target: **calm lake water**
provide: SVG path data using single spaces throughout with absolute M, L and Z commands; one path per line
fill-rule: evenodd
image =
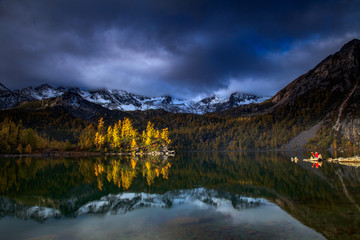
M 277 152 L 249 152 L 247 153 L 183 153 L 167 159 L 114 156 L 67 158 L 22 158 L 0 159 L 0 239 L 177 239 L 360 239 L 360 168 L 323 162 L 318 168 L 307 162 L 291 163 L 289 154 Z

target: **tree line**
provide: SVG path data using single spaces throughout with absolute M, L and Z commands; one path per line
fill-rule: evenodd
M 28 154 L 33 153 L 34 150 L 43 149 L 53 148 L 62 149 L 67 149 L 71 147 L 70 141 L 65 141 L 63 142 L 51 139 L 45 135 L 42 136 L 37 133 L 37 131 L 31 128 L 25 128 L 22 123 L 23 122 L 16 123 L 6 118 L 0 124 L 0 153 L 17 153 L 21 154 L 24 153 Z

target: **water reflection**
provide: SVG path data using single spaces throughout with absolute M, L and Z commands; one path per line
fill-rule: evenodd
M 154 183 L 155 178 L 160 178 L 167 179 L 171 165 L 170 160 L 158 157 L 146 157 L 128 156 L 112 157 L 104 156 L 102 157 L 78 158 L 38 159 L 34 158 L 0 159 L 0 194 L 23 194 L 29 191 L 39 191 L 39 194 L 54 196 L 52 189 L 56 189 L 56 193 L 64 194 L 69 188 L 74 187 L 80 184 L 95 184 L 101 192 L 105 184 L 112 184 L 120 190 L 126 190 L 130 188 L 135 177 L 141 175 L 145 178 L 149 186 Z M 47 188 L 43 188 L 46 184 Z
M 162 194 L 139 193 L 135 194 L 123 193 L 116 195 L 109 195 L 98 201 L 90 202 L 78 210 L 79 214 L 90 212 L 101 213 L 105 211 L 111 214 L 89 214 L 76 218 L 66 219 L 62 218 L 55 221 L 51 219 L 42 224 L 35 224 L 31 221 L 19 221 L 9 218 L 2 221 L 8 223 L 6 227 L 0 224 L 0 231 L 3 237 L 10 239 L 325 239 L 320 234 L 302 224 L 275 205 L 264 200 L 260 201 L 242 197 L 235 194 L 225 194 L 217 191 L 200 188 L 191 190 L 173 191 Z M 167 206 L 171 202 L 171 207 Z
M 140 160 L 134 156 L 126 159 L 119 160 L 113 159 L 110 160 L 98 158 L 97 159 L 94 165 L 94 169 L 98 188 L 101 191 L 104 184 L 104 179 L 106 179 L 109 183 L 113 183 L 124 190 L 129 189 L 133 181 L 134 177 L 140 172 L 142 173 L 142 176 L 146 178 L 147 183 L 149 186 L 153 183 L 155 178 L 157 178 L 161 176 L 166 179 L 168 178 L 168 172 L 171 165 L 169 161 L 158 158 L 143 158 Z
M 274 203 L 304 224 L 323 234 L 326 238 L 335 239 L 340 237 L 349 238 L 360 237 L 360 210 L 359 206 L 360 194 L 360 172 L 359 168 L 324 162 L 317 168 L 309 162 L 304 162 L 300 160 L 296 163 L 290 161 L 290 157 L 278 152 L 254 152 L 250 153 L 191 153 L 179 154 L 176 158 L 170 159 L 109 156 L 105 157 L 75 158 L 41 159 L 36 158 L 0 159 L 0 189 L 1 193 L 0 206 L 1 216 L 16 216 L 21 217 L 24 212 L 31 212 L 33 217 L 43 221 L 49 212 L 54 216 L 77 216 L 86 209 L 93 213 L 97 209 L 103 210 L 107 208 L 117 212 L 111 203 L 117 202 L 117 206 L 125 206 L 121 199 L 124 194 L 133 194 L 134 198 L 127 200 L 134 206 L 147 206 L 146 202 L 143 194 L 159 194 L 157 200 L 167 208 L 171 207 L 174 202 L 169 200 L 166 196 L 182 189 L 210 189 L 225 193 L 257 199 L 261 198 Z M 211 203 L 211 198 L 203 198 L 205 202 Z M 236 198 L 230 196 L 233 206 Z M 99 200 L 107 205 L 99 205 Z
M 154 157 L 143 158 L 142 157 L 140 161 L 138 157 L 133 156 L 125 159 L 114 159 L 108 160 L 106 157 L 105 159 L 97 158 L 94 164 L 94 171 L 96 178 L 98 190 L 102 190 L 104 183 L 104 179 L 106 179 L 108 183 L 113 183 L 119 188 L 125 190 L 129 189 L 132 183 L 134 178 L 141 172 L 143 177 L 146 178 L 147 183 L 149 186 L 153 183 L 155 178 L 159 178 L 160 174 L 164 179 L 168 179 L 168 173 L 171 163 L 167 160 L 162 159 Z

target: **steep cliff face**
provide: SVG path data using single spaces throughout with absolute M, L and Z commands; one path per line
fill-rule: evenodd
M 329 66 L 329 68 L 333 67 L 336 71 L 331 72 L 327 75 L 338 81 L 330 90 L 329 88 L 331 94 L 338 94 L 340 100 L 335 111 L 336 121 L 332 128 L 336 132 L 345 138 L 358 145 L 360 145 L 360 76 L 360 40 L 353 40 L 344 46 L 339 53 L 337 57 L 335 66 Z
M 339 131 L 343 137 L 351 142 L 355 143 L 356 145 L 360 145 L 360 118 L 353 119 L 351 118 L 345 118 L 340 124 Z

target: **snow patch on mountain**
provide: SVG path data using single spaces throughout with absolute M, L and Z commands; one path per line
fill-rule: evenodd
M 44 84 L 36 88 L 35 89 L 39 95 L 40 95 L 42 99 L 47 98 L 51 98 L 61 96 L 66 90 L 63 88 L 54 89 L 54 88 L 47 84 Z

